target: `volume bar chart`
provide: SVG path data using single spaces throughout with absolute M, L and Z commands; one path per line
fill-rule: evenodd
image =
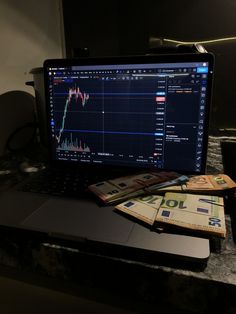
M 80 141 L 77 137 L 73 142 L 72 134 L 71 133 L 70 139 L 66 139 L 56 148 L 59 150 L 68 151 L 85 152 L 90 152 L 90 148 L 84 142 L 83 144 L 81 139 Z

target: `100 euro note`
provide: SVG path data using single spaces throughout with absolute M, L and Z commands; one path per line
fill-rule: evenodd
M 145 189 L 155 184 L 175 179 L 179 177 L 179 174 L 172 172 L 166 172 L 152 172 L 144 173 L 122 177 L 115 179 L 100 182 L 93 184 L 88 187 L 90 191 L 99 197 L 103 202 L 107 203 L 111 203 L 118 200 L 121 201 L 128 196 L 133 197 L 140 193 L 140 194 L 144 193 Z
M 210 195 L 199 195 L 183 193 L 166 193 L 162 203 L 158 211 L 156 218 L 156 222 L 164 224 L 169 224 L 184 228 L 191 229 L 196 231 L 200 231 L 224 238 L 226 235 L 226 230 L 224 210 L 224 204 L 223 197 L 216 196 Z
M 153 225 L 156 219 L 157 214 L 163 200 L 163 196 L 157 195 L 145 195 L 137 198 L 134 198 L 118 205 L 115 208 L 134 217 L 143 221 L 151 225 Z
M 166 193 L 165 196 L 155 195 L 149 195 L 136 198 L 129 200 L 118 205 L 115 208 L 141 220 L 151 225 L 156 224 L 157 227 L 162 227 L 166 225 L 171 226 L 171 225 L 195 231 L 200 231 L 204 233 L 213 235 L 224 238 L 226 235 L 226 231 L 224 211 L 224 203 L 222 197 L 209 195 L 197 195 L 182 193 Z

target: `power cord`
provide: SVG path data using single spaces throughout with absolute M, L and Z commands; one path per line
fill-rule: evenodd
M 25 149 L 35 141 L 36 136 L 38 124 L 35 122 L 31 122 L 24 124 L 24 125 L 17 128 L 11 133 L 6 142 L 6 149 L 11 152 L 17 152 Z M 18 147 L 14 147 L 14 142 L 17 136 L 19 136 L 20 132 L 25 131 L 27 128 L 32 129 L 32 134 L 29 138 L 23 145 Z

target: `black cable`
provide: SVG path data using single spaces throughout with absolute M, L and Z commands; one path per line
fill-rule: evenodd
M 10 152 L 14 152 L 22 150 L 29 146 L 31 144 L 32 144 L 36 136 L 37 127 L 38 127 L 37 123 L 35 122 L 29 122 L 31 123 L 26 123 L 26 124 L 17 128 L 11 133 L 6 142 L 6 147 Z M 19 134 L 22 130 L 26 129 L 27 128 L 32 128 L 33 130 L 32 135 L 29 139 L 23 146 L 15 148 L 12 147 L 12 141 L 13 141 L 15 136 Z

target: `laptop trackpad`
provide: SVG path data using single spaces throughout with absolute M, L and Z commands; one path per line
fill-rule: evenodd
M 48 233 L 53 233 L 87 239 L 113 243 L 123 243 L 127 241 L 134 224 L 134 223 L 117 214 L 113 211 L 114 207 L 100 207 L 96 204 L 88 200 L 68 200 L 53 198 L 47 201 L 22 222 L 22 225 L 30 229 L 41 231 Z

